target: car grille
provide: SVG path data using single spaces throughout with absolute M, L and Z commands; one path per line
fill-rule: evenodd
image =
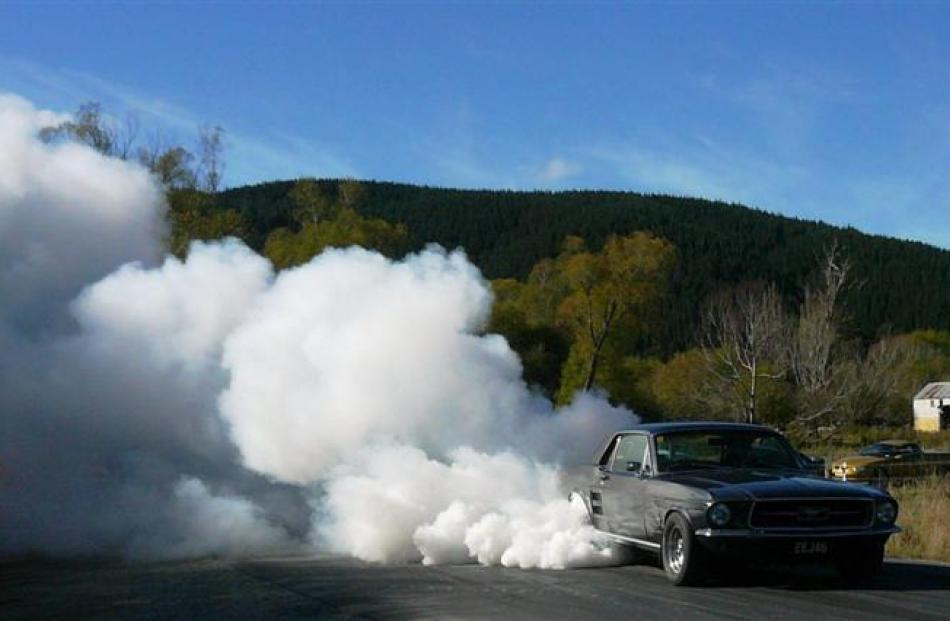
M 798 529 L 855 528 L 871 526 L 873 518 L 873 502 L 865 499 L 785 499 L 757 501 L 754 505 L 750 517 L 750 528 L 777 529 L 787 528 Z

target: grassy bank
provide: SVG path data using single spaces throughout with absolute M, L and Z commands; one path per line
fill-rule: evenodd
M 890 492 L 900 503 L 900 514 L 898 522 L 904 532 L 890 538 L 887 548 L 887 554 L 891 556 L 927 560 L 950 562 L 950 526 L 947 521 L 950 516 L 950 476 L 932 477 L 913 483 L 891 487 Z

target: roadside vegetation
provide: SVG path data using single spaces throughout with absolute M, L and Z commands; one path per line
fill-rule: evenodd
M 950 476 L 928 478 L 916 482 L 892 487 L 890 491 L 900 504 L 900 515 L 898 521 L 903 531 L 889 540 L 886 551 L 889 556 L 946 562 L 950 562 L 950 529 L 947 525 L 947 519 L 950 514 Z

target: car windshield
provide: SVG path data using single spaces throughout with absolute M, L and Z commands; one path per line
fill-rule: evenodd
M 740 430 L 734 431 L 705 431 L 681 431 L 656 435 L 656 442 L 658 471 L 664 472 L 725 467 L 748 468 L 772 468 L 777 469 L 800 468 L 793 451 L 784 439 L 776 433 Z
M 890 454 L 895 452 L 895 448 L 893 445 L 878 443 L 861 449 L 860 454 L 869 456 L 874 455 L 883 455 Z
M 876 443 L 861 450 L 859 454 L 867 456 L 890 455 L 896 454 L 913 453 L 921 451 L 918 445 L 908 444 L 897 445 L 885 443 Z

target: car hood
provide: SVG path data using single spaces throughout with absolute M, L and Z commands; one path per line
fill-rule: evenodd
M 729 469 L 724 469 L 683 472 L 663 475 L 664 480 L 705 490 L 719 499 L 754 500 L 772 498 L 801 498 L 808 497 L 839 498 L 874 498 L 886 495 L 874 488 L 813 477 L 808 476 L 800 471 L 780 471 L 753 469 Z

